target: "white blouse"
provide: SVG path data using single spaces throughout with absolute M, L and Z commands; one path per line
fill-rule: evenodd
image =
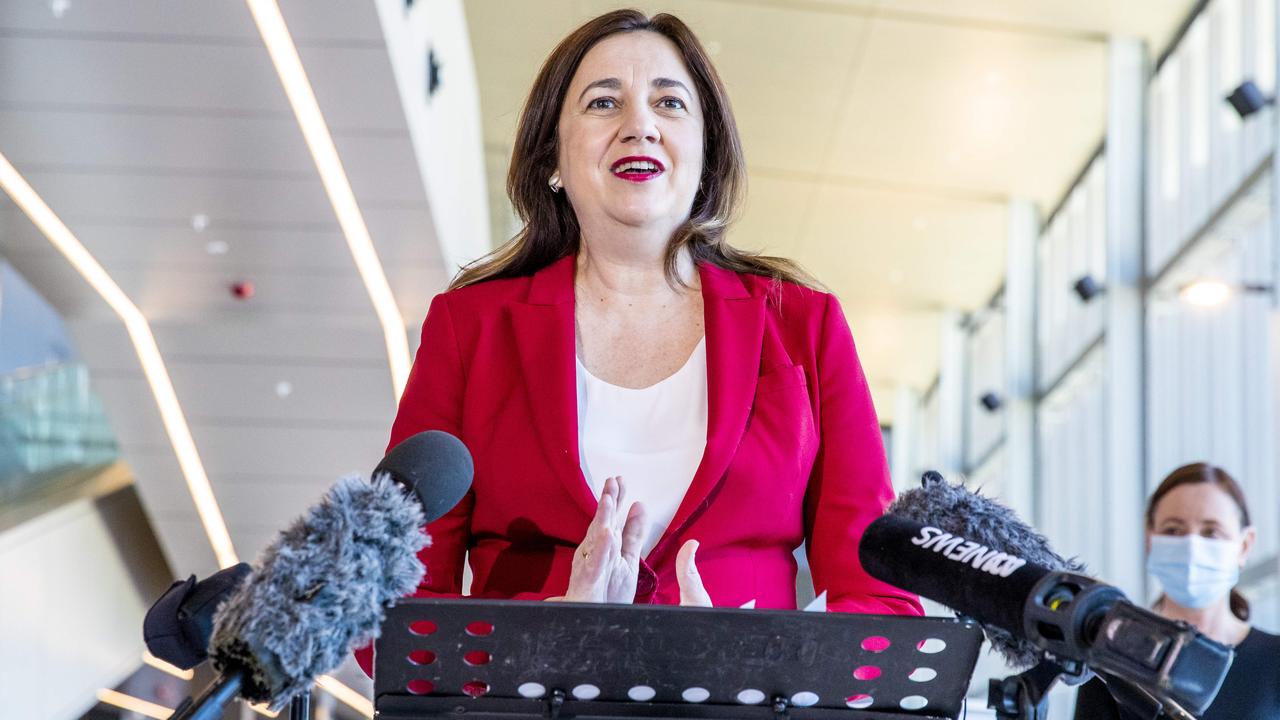
M 593 376 L 578 359 L 576 363 L 578 430 L 581 469 L 596 498 L 601 495 L 606 477 L 621 476 L 626 486 L 625 502 L 640 501 L 647 512 L 642 554 L 647 555 L 670 524 L 702 458 L 706 443 L 708 410 L 705 338 L 701 339 L 682 368 L 670 376 L 647 388 L 633 389 L 613 385 Z

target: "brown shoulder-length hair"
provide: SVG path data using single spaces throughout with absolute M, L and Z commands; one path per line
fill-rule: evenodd
M 553 193 L 547 183 L 558 164 L 558 121 L 565 96 L 583 57 L 600 41 L 614 34 L 645 31 L 657 33 L 675 44 L 696 85 L 704 116 L 704 152 L 701 185 L 693 201 L 689 219 L 674 232 L 665 251 L 666 275 L 674 287 L 682 284 L 676 268 L 681 248 L 688 248 L 695 262 L 705 262 L 734 272 L 755 274 L 814 287 L 819 285 L 794 261 L 747 252 L 734 248 L 725 241 L 725 231 L 740 211 L 746 191 L 745 161 L 738 132 L 725 88 L 702 45 L 684 22 L 669 13 L 649 17 L 635 9 L 612 11 L 586 22 L 557 45 L 540 69 L 523 109 L 507 178 L 507 193 L 524 227 L 509 242 L 461 269 L 450 284 L 450 290 L 488 280 L 529 275 L 578 250 L 581 230 L 565 193 Z
M 1239 510 L 1241 527 L 1246 528 L 1252 525 L 1244 492 L 1236 480 L 1222 468 L 1207 463 L 1199 462 L 1179 467 L 1165 477 L 1150 497 L 1146 510 L 1146 526 L 1149 531 L 1154 531 L 1156 509 L 1160 501 L 1172 490 L 1185 485 L 1205 483 L 1212 484 L 1232 498 Z M 1248 621 L 1250 614 L 1250 607 L 1248 602 L 1238 590 L 1232 589 L 1230 596 L 1230 608 L 1233 614 L 1243 621 Z

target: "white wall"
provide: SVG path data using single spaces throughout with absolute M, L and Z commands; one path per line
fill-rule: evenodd
M 909 487 L 915 487 L 920 475 L 927 470 L 940 470 L 939 427 L 941 420 L 940 394 L 936 383 L 922 398 L 918 420 L 918 437 L 915 460 L 917 465 L 913 472 Z
M 434 0 L 414 3 L 408 10 L 403 0 L 378 0 L 377 7 L 436 229 L 445 262 L 446 273 L 451 276 L 458 267 L 488 252 L 491 244 L 479 94 L 462 0 Z M 437 93 L 428 99 L 427 64 L 428 48 L 432 48 L 441 67 L 441 82 Z
M 139 666 L 143 650 L 142 621 L 145 611 L 171 580 L 132 487 L 97 500 L 83 499 L 60 507 L 0 535 L 0 714 L 7 718 L 38 718 L 42 720 L 67 720 L 78 717 L 95 704 L 98 689 L 114 686 Z
M 988 311 L 967 339 L 969 361 L 966 365 L 968 376 L 964 409 L 966 420 L 965 466 L 972 469 L 988 457 L 1005 436 L 1005 413 L 1002 407 L 993 412 L 982 406 L 979 399 L 986 393 L 993 392 L 1004 402 L 1006 393 L 1004 356 L 1005 350 L 1005 319 L 1003 311 Z
M 1106 284 L 1105 214 L 1106 210 L 1106 156 L 1099 156 L 1088 168 L 1081 183 L 1070 192 L 1058 213 L 1051 218 L 1041 235 L 1039 246 L 1037 301 L 1039 314 L 1037 320 L 1038 367 L 1039 389 L 1044 390 L 1091 344 L 1096 341 L 1103 329 L 1104 298 L 1099 297 L 1088 303 L 1081 301 L 1073 289 L 1074 283 L 1086 274 L 1091 275 L 1101 286 Z
M 1149 89 L 1147 213 L 1148 230 L 1147 272 L 1156 273 L 1266 158 L 1272 143 L 1273 109 L 1269 107 L 1243 121 L 1223 99 L 1245 79 L 1253 79 L 1267 95 L 1275 88 L 1275 0 L 1213 0 L 1192 26 L 1187 35 L 1156 74 Z
M 1109 558 L 1112 534 L 1105 521 L 1105 485 L 1112 480 L 1107 477 L 1106 468 L 1104 345 L 1093 351 L 1038 407 L 1039 455 L 1038 463 L 1040 523 L 1038 528 L 1046 534 L 1054 548 L 1065 556 L 1077 556 L 1088 564 L 1088 572 L 1129 589 L 1141 582 L 1141 578 L 1115 578 Z M 1126 478 L 1115 482 L 1140 483 L 1141 478 Z M 1139 524 L 1140 518 L 1134 517 L 1130 522 Z

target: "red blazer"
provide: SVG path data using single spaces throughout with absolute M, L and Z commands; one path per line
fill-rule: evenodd
M 795 608 L 795 550 L 805 540 L 816 592 L 827 591 L 828 610 L 871 613 L 923 614 L 915 597 L 867 576 L 857 558 L 857 544 L 866 525 L 881 515 L 893 496 L 878 422 L 846 319 L 833 295 L 700 264 L 705 320 L 709 410 L 706 452 L 670 526 L 642 563 L 636 603 L 679 603 L 674 556 L 685 540 L 699 539 L 698 570 L 715 605 L 735 607 L 755 598 L 757 608 Z M 489 281 L 445 293 L 434 298 L 422 329 L 422 341 L 392 428 L 390 447 L 420 430 L 438 429 L 457 435 L 474 455 L 474 487 L 453 511 L 427 527 L 433 543 L 419 555 L 428 570 L 416 596 L 460 595 L 465 553 L 469 552 L 473 596 L 540 600 L 566 591 L 573 556 L 598 505 L 579 467 L 574 354 L 574 259 L 571 255 L 528 277 Z

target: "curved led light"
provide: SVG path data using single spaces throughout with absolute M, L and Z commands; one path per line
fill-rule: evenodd
M 184 670 L 173 665 L 155 656 L 148 651 L 144 651 L 143 656 L 143 663 L 180 679 L 188 681 L 192 680 L 194 676 L 194 670 Z
M 173 714 L 175 710 L 110 689 L 100 689 L 97 694 L 97 698 L 100 702 L 134 712 L 156 720 L 165 720 Z
M 276 0 L 246 0 L 293 110 L 360 275 L 368 293 L 384 334 L 393 385 L 394 397 L 398 400 L 406 382 L 411 362 L 405 323 L 397 305 L 330 133 Z
M 346 685 L 331 676 L 326 675 L 317 678 L 316 684 L 337 699 L 371 720 L 374 718 L 374 709 L 372 703 L 365 697 Z
M 0 185 L 35 225 L 95 290 L 122 321 L 138 356 L 143 372 L 157 404 L 163 424 L 204 528 L 220 566 L 224 568 L 236 564 L 238 560 L 228 531 L 165 365 L 146 318 L 114 281 L 100 264 L 18 172 L 4 154 L 0 152 Z

